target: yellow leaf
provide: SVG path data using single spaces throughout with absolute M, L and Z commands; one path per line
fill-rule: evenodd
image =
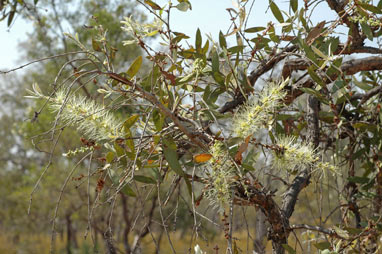
M 195 155 L 194 157 L 194 161 L 198 163 L 202 163 L 207 161 L 211 159 L 212 157 L 212 155 L 210 154 L 202 153 L 204 154 Z

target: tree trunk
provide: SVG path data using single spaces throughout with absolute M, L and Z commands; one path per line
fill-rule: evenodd
M 255 229 L 254 252 L 257 254 L 265 254 L 266 248 L 266 243 L 265 239 L 267 234 L 266 220 L 266 216 L 264 214 L 260 209 L 256 214 Z
M 311 169 L 312 168 L 308 167 L 299 174 L 295 178 L 292 183 L 285 192 L 282 196 L 284 197 L 282 203 L 282 214 L 286 224 L 289 225 L 289 220 L 292 215 L 294 211 L 298 196 L 301 190 L 307 186 L 310 182 L 311 173 Z M 308 96 L 307 103 L 307 122 L 308 126 L 307 141 L 312 142 L 314 147 L 317 148 L 319 144 L 319 138 L 320 134 L 319 129 L 319 118 L 318 116 L 320 108 L 320 104 L 316 97 Z M 285 250 L 282 246 L 283 244 L 287 244 L 287 240 L 290 232 L 286 231 L 284 236 L 279 238 L 275 237 L 272 239 L 273 253 L 280 254 L 284 254 Z
M 71 242 L 72 238 L 72 228 L 71 215 L 69 214 L 67 214 L 65 218 L 66 222 L 67 232 L 67 242 L 66 246 L 67 254 L 72 254 L 72 246 Z
M 117 252 L 113 243 L 112 234 L 110 230 L 107 230 L 103 235 L 105 242 L 105 243 L 107 254 L 117 254 Z

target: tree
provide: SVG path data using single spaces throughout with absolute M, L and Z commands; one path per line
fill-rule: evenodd
M 33 98 L 42 99 L 56 115 L 49 136 L 58 137 L 67 126 L 74 126 L 83 137 L 84 146 L 69 153 L 102 153 L 104 158 L 98 171 L 97 194 L 113 204 L 120 193 L 137 199 L 142 204 L 153 191 L 160 213 L 161 224 L 174 252 L 163 211 L 165 205 L 179 186 L 183 184 L 194 223 L 192 236 L 199 234 L 201 220 L 207 217 L 197 210 L 202 206 L 212 207 L 221 214 L 228 249 L 231 254 L 239 251 L 233 235 L 239 207 L 255 206 L 264 214 L 269 226 L 268 238 L 272 243 L 273 253 L 295 252 L 298 248 L 306 252 L 295 232 L 299 230 L 314 232 L 315 247 L 323 253 L 374 252 L 379 251 L 378 239 L 381 233 L 382 174 L 380 147 L 381 141 L 380 85 L 382 62 L 380 45 L 382 1 L 376 5 L 371 1 L 305 1 L 301 8 L 298 1 L 291 0 L 288 11 L 281 11 L 275 2 L 269 1 L 269 7 L 277 22 L 269 22 L 267 27 L 246 27 L 246 19 L 251 13 L 251 1 L 242 1 L 229 11 L 232 16 L 231 30 L 225 35 L 221 31 L 217 43 L 212 38 L 204 39 L 198 28 L 194 46 L 182 44 L 188 35 L 171 29 L 170 16 L 172 11 L 191 11 L 191 3 L 186 0 L 170 3 L 163 7 L 152 1 L 138 1 L 154 18 L 153 23 L 143 23 L 131 16 L 124 18 L 122 28 L 129 37 L 123 44 L 140 46 L 144 54 L 137 56 L 128 69 L 115 67 L 113 63 L 117 54 L 102 27 L 97 25 L 90 49 L 77 35 L 67 35 L 80 49 L 69 63 L 76 65 L 74 72 L 65 63 L 57 74 L 52 90 L 40 89 L 36 83 L 30 93 Z M 294 211 L 301 205 L 303 190 L 312 193 L 313 186 L 319 195 L 312 211 L 316 224 Z M 318 16 L 317 6 L 334 12 L 334 21 L 323 21 L 313 24 L 312 18 Z M 166 48 L 159 50 L 152 48 L 146 38 L 159 36 Z M 151 67 L 144 73 L 139 73 L 145 57 Z M 87 97 L 77 92 L 82 88 L 95 88 Z M 232 35 L 236 35 L 236 45 L 230 46 L 225 39 Z M 104 233 L 112 240 L 113 230 L 110 226 Z M 296 248 L 291 247 L 291 232 L 296 238 Z M 333 194 L 338 201 L 333 208 Z M 113 247 L 106 248 L 113 254 Z
M 52 218 L 56 217 L 54 228 L 61 237 L 53 242 L 57 247 L 52 249 L 58 251 L 64 247 L 69 254 L 79 249 L 85 249 L 87 243 L 79 235 L 83 235 L 80 231 L 88 226 L 88 207 L 87 184 L 83 184 L 84 178 L 81 174 L 75 175 L 69 181 L 65 193 L 61 193 L 61 187 L 67 176 L 67 169 L 75 166 L 78 161 L 78 156 L 62 157 L 62 154 L 74 149 L 77 145 L 81 144 L 80 137 L 70 127 L 65 130 L 65 142 L 61 142 L 57 145 L 54 153 L 49 154 L 49 143 L 41 139 L 39 134 L 49 131 L 48 126 L 54 119 L 54 115 L 48 112 L 31 122 L 25 121 L 26 118 L 33 119 L 35 112 L 35 108 L 41 107 L 43 102 L 27 101 L 23 99 L 25 89 L 33 82 L 38 82 L 42 89 L 49 89 L 50 81 L 66 61 L 70 61 L 71 57 L 56 58 L 49 62 L 40 62 L 38 66 L 17 76 L 2 76 L 1 85 L 2 89 L 1 100 L 3 107 L 0 117 L 2 129 L 1 135 L 4 143 L 1 147 L 2 152 L 1 181 L 1 189 L 4 196 L 1 202 L 2 212 L 2 233 L 8 240 L 3 251 L 17 248 L 17 251 L 44 252 L 50 246 L 38 247 L 45 240 L 26 238 L 31 232 L 39 232 L 42 238 L 49 237 L 52 227 L 50 223 Z M 115 39 L 121 37 L 122 30 L 118 29 L 121 18 L 133 12 L 143 21 L 145 17 L 127 1 L 114 1 L 110 3 L 103 1 L 86 1 L 74 8 L 67 9 L 74 2 L 40 1 L 46 8 L 47 12 L 37 13 L 35 32 L 29 34 L 28 43 L 22 43 L 25 55 L 24 61 L 31 60 L 74 50 L 75 45 L 66 39 L 64 34 L 57 32 L 64 26 L 72 31 L 77 31 L 81 38 L 87 39 L 91 37 L 94 32 L 89 29 L 83 29 L 83 23 L 92 26 L 101 21 L 104 29 L 108 31 L 108 35 Z M 93 230 L 89 233 L 95 241 L 103 235 L 107 219 L 107 208 L 103 207 L 94 210 L 92 216 Z M 124 47 L 120 44 L 114 43 L 113 48 L 120 51 L 115 61 L 116 65 L 132 61 L 140 49 L 136 46 Z M 130 199 L 127 205 L 118 200 L 118 207 L 114 214 L 114 218 L 128 218 L 135 216 L 132 212 L 127 215 L 121 216 L 126 206 L 135 207 L 134 202 Z M 95 188 L 98 179 L 90 179 L 90 194 L 89 203 L 96 197 Z M 39 176 L 50 160 L 56 163 L 48 169 L 49 175 L 40 181 Z M 119 241 L 129 247 L 127 237 L 136 234 L 135 230 L 128 229 L 126 239 Z M 120 232 L 116 232 L 121 235 L 124 227 L 129 228 L 128 223 L 119 223 Z M 84 161 L 78 167 L 87 172 L 88 163 Z M 35 202 L 28 208 L 31 191 Z M 81 92 L 86 96 L 93 90 L 84 88 Z M 61 205 L 55 216 L 56 205 L 59 197 Z M 98 241 L 95 250 L 102 249 L 102 241 Z M 139 248 L 140 238 L 132 248 Z M 39 187 L 32 191 L 33 187 L 37 182 Z M 48 153 L 39 153 L 35 150 L 44 151 Z M 148 211 L 155 208 L 147 207 Z M 29 210 L 29 216 L 25 213 Z M 74 68 L 74 64 L 69 67 Z

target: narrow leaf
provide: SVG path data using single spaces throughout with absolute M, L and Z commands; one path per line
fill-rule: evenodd
M 261 31 L 262 31 L 266 28 L 264 27 L 252 27 L 250 28 L 249 28 L 245 30 L 244 31 L 244 32 L 249 33 L 255 33 Z
M 202 41 L 201 33 L 199 28 L 198 27 L 196 34 L 195 47 L 198 52 L 201 49 Z
M 282 244 L 282 247 L 290 254 L 295 254 L 296 252 L 292 247 L 287 244 Z
M 156 184 L 156 181 L 153 179 L 149 177 L 141 175 L 134 175 L 133 179 L 134 177 L 134 181 L 135 180 L 142 183 L 151 184 Z
M 150 0 L 145 0 L 144 2 L 150 6 L 153 10 L 160 10 L 162 9 L 159 5 L 154 2 Z
M 169 165 L 172 170 L 179 175 L 183 177 L 184 173 L 180 164 L 178 158 L 177 154 L 175 150 L 170 148 L 165 148 L 164 150 L 164 154 L 165 158 Z
M 219 70 L 219 57 L 217 52 L 215 51 L 212 56 L 212 70 L 213 74 L 214 72 L 218 72 Z
M 136 75 L 140 68 L 142 63 L 142 56 L 138 56 L 133 62 L 129 68 L 127 72 L 126 72 L 129 78 L 133 78 Z
M 227 48 L 227 45 L 225 37 L 221 31 L 219 33 L 219 43 L 221 48 Z
M 127 184 L 122 188 L 121 192 L 126 195 L 133 197 L 136 197 L 136 195 L 132 188 L 128 185 Z
M 139 116 L 140 115 L 133 115 L 131 116 L 125 121 L 123 125 L 125 129 L 130 129 L 130 127 L 134 125 L 134 123 L 138 120 Z
M 290 0 L 290 5 L 294 13 L 295 12 L 296 12 L 298 8 L 298 0 Z
M 363 8 L 369 11 L 370 11 L 375 14 L 382 14 L 382 8 L 380 7 L 375 6 L 365 3 L 359 2 L 358 4 Z
M 272 12 L 275 17 L 280 23 L 284 23 L 284 20 L 281 12 L 277 5 L 272 1 L 271 3 L 270 1 L 270 7 Z

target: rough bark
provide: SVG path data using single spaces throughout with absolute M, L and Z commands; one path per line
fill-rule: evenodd
M 107 254 L 117 254 L 117 252 L 113 242 L 113 238 L 112 233 L 110 230 L 106 230 L 108 231 L 104 232 L 103 236 L 105 243 Z
M 311 168 L 308 167 L 303 171 L 294 179 L 292 183 L 288 188 L 283 195 L 283 199 L 281 211 L 285 219 L 289 225 L 289 219 L 293 213 L 295 208 L 296 203 L 298 199 L 298 196 L 301 190 L 308 185 L 310 180 L 311 174 Z M 307 109 L 307 116 L 308 128 L 309 134 L 308 132 L 309 141 L 313 143 L 315 148 L 317 148 L 319 144 L 319 124 L 318 115 L 320 106 L 319 102 L 316 98 L 312 96 L 308 96 Z M 274 253 L 280 254 L 285 253 L 284 249 L 282 246 L 282 242 L 273 242 L 273 249 Z M 285 239 L 287 239 L 289 234 L 289 230 L 286 233 Z

